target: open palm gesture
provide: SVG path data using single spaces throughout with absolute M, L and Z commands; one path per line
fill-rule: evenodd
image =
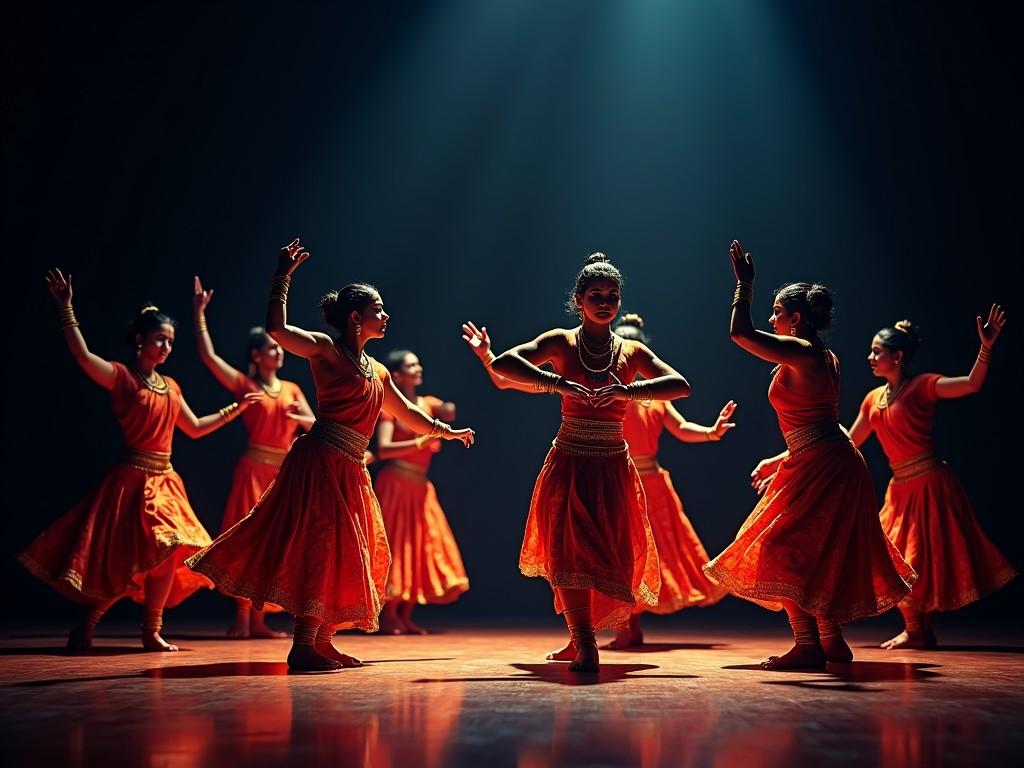
M 737 281 L 751 283 L 754 281 L 755 271 L 751 255 L 745 251 L 738 240 L 733 240 L 730 246 L 729 254 L 730 259 Z
M 72 301 L 72 288 L 71 281 L 72 277 L 70 273 L 65 277 L 57 267 L 49 270 L 45 278 L 47 283 L 47 287 L 56 304 L 60 307 L 66 307 L 71 305 Z
M 737 406 L 736 401 L 730 400 L 723 407 L 712 428 L 712 432 L 720 439 L 730 430 L 737 426 L 730 420 Z
M 993 346 L 1001 332 L 1006 322 L 1006 316 L 1001 306 L 997 304 L 993 304 L 990 309 L 987 321 L 983 323 L 981 315 L 976 317 L 977 327 L 981 343 L 984 346 L 989 347 Z
M 491 349 L 491 343 L 485 325 L 478 329 L 472 321 L 468 321 L 462 325 L 462 338 L 467 344 L 476 356 L 481 360 L 486 360 Z

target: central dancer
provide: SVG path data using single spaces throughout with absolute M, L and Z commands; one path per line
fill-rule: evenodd
M 365 467 L 365 450 L 382 407 L 417 433 L 472 445 L 472 429 L 455 430 L 408 401 L 393 384 L 386 368 L 368 356 L 363 348 L 369 339 L 383 338 L 389 317 L 377 290 L 360 282 L 326 294 L 320 302 L 324 320 L 337 331 L 337 338 L 286 324 L 286 302 L 292 272 L 311 255 L 296 240 L 281 249 L 268 307 L 266 330 L 286 351 L 309 359 L 315 385 L 319 414 L 309 433 L 294 441 L 276 478 L 248 515 L 187 561 L 191 568 L 210 577 L 222 591 L 251 600 L 254 609 L 261 610 L 266 603 L 278 604 L 296 617 L 295 635 L 287 666 L 296 671 L 329 671 L 361 665 L 361 661 L 336 650 L 330 642 L 337 628 L 350 627 L 376 631 L 391 560 L 380 510 Z
M 520 557 L 522 574 L 546 578 L 553 588 L 555 611 L 564 614 L 571 640 L 566 647 L 550 655 L 549 659 L 570 660 L 571 671 L 597 672 L 600 664 L 595 631 L 624 624 L 639 605 L 656 606 L 660 587 L 659 561 L 647 515 L 643 488 L 623 437 L 623 422 L 629 400 L 674 400 L 691 394 L 687 381 L 640 342 L 620 338 L 610 331 L 621 302 L 622 275 L 603 253 L 593 253 L 578 273 L 567 307 L 581 317 L 581 325 L 572 330 L 553 329 L 496 357 L 489 365 L 495 374 L 543 392 L 562 395 L 562 422 L 536 482 Z M 548 363 L 555 372 L 540 369 Z

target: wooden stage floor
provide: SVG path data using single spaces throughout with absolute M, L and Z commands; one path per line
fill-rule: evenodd
M 787 647 L 783 626 L 770 635 L 734 631 L 653 633 L 642 652 L 603 652 L 600 676 L 572 675 L 563 664 L 544 662 L 544 654 L 563 638 L 555 629 L 452 629 L 425 637 L 337 636 L 335 645 L 366 660 L 366 667 L 327 675 L 289 675 L 283 662 L 288 640 L 230 641 L 197 631 L 173 636 L 183 649 L 177 654 L 144 653 L 131 636 L 101 637 L 88 656 L 64 656 L 63 637 L 12 635 L 0 640 L 0 707 L 7 766 L 250 766 L 462 766 L 540 768 L 547 766 L 705 766 L 745 768 L 807 766 L 994 766 L 1015 764 L 1024 747 L 1024 649 L 1006 638 L 956 639 L 962 645 L 931 652 L 889 652 L 862 646 L 880 639 L 875 632 L 849 632 L 858 660 L 817 673 L 760 671 L 754 663 Z

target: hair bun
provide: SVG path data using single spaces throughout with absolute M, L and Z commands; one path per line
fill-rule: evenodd
M 321 314 L 325 321 L 332 313 L 338 302 L 339 294 L 337 290 L 331 290 L 321 297 L 319 304 L 321 312 Z
M 904 319 L 894 323 L 893 327 L 897 330 L 912 336 L 917 336 L 917 329 L 915 325 L 912 321 Z
M 644 320 L 638 313 L 625 313 L 618 324 L 621 325 L 631 326 L 642 330 L 644 326 Z
M 147 304 L 140 308 L 139 313 L 140 316 L 148 313 L 149 312 L 160 312 L 159 308 L 155 305 L 151 304 Z
M 588 265 L 598 263 L 610 263 L 610 258 L 601 252 L 594 252 L 589 255 L 584 263 Z

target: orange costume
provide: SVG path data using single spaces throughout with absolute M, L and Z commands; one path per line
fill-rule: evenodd
M 643 486 L 623 439 L 623 422 L 628 401 L 617 400 L 598 409 L 577 398 L 562 397 L 562 424 L 537 478 L 520 555 L 520 569 L 525 576 L 542 576 L 554 587 L 593 589 L 590 608 L 595 631 L 625 624 L 633 611 L 657 605 L 661 585 L 657 552 L 647 516 Z M 611 369 L 622 383 L 630 383 L 637 373 L 636 342 L 622 339 L 622 347 Z M 573 352 L 557 372 L 568 379 L 593 388 Z M 569 349 L 575 350 L 576 334 L 567 334 Z M 560 613 L 563 608 L 556 590 L 555 609 Z
M 17 558 L 28 570 L 71 599 L 84 604 L 99 604 L 125 595 L 143 603 L 145 575 L 161 566 L 170 557 L 179 562 L 211 541 L 190 505 L 181 479 L 170 464 L 172 440 L 182 400 L 179 384 L 165 376 L 167 391 L 159 392 L 149 388 L 128 366 L 114 362 L 115 380 L 109 391 L 113 410 L 124 435 L 126 450 L 121 462 L 110 468 L 93 492 L 39 535 Z M 198 589 L 211 586 L 207 579 L 183 566 L 177 568 L 166 606 L 173 608 Z
M 840 365 L 831 350 L 823 350 L 829 375 L 816 394 L 796 394 L 785 384 L 786 367 L 778 366 L 769 387 L 768 398 L 775 410 L 789 453 L 732 544 L 703 568 L 706 573 L 734 594 L 776 611 L 782 608 L 780 600 L 791 600 L 808 613 L 840 624 L 881 613 L 897 604 L 908 592 L 916 576 L 883 533 L 877 518 L 872 480 L 861 455 L 838 424 Z
M 354 368 L 339 374 L 336 368 L 312 357 L 310 364 L 316 389 L 320 417 L 309 432 L 294 441 L 273 483 L 248 515 L 187 561 L 191 568 L 210 577 L 223 592 L 249 599 L 257 611 L 270 602 L 299 617 L 310 616 L 327 625 L 376 631 L 390 560 L 388 546 L 379 507 L 364 462 L 364 452 L 381 408 L 388 372 L 373 360 L 374 375 L 369 380 Z
M 706 606 L 716 603 L 727 593 L 726 589 L 709 580 L 702 570 L 702 566 L 709 558 L 691 523 L 673 486 L 670 474 L 657 463 L 658 441 L 664 428 L 666 401 L 641 401 L 628 404 L 624 423 L 624 436 L 640 476 L 646 497 L 647 513 L 660 560 L 661 588 L 656 606 L 647 609 L 650 613 L 669 614 L 694 605 Z
M 392 561 L 387 587 L 387 598 L 426 604 L 449 604 L 470 587 L 459 550 L 437 497 L 434 485 L 426 477 L 433 454 L 428 448 L 420 448 L 417 452 L 386 462 L 377 475 L 374 486 L 380 505 L 391 551 Z M 383 411 L 380 420 L 394 422 L 394 441 L 413 440 L 417 435 Z M 418 398 L 417 405 L 433 417 L 443 403 L 438 398 L 427 396 Z
M 249 513 L 274 479 L 300 425 L 297 421 L 287 416 L 288 407 L 302 396 L 297 384 L 282 380 L 280 392 L 273 393 L 264 388 L 265 398 L 254 403 L 242 413 L 241 417 L 249 438 L 248 448 L 236 465 L 231 488 L 221 524 L 221 532 L 226 531 Z M 240 401 L 246 393 L 256 390 L 254 381 L 247 376 L 239 375 L 231 392 Z
M 880 515 L 882 528 L 920 577 L 903 604 L 920 612 L 953 610 L 975 601 L 1003 586 L 1016 575 L 1016 571 L 994 546 L 979 527 L 964 489 L 952 468 L 934 457 L 933 432 L 938 374 L 921 374 L 910 379 L 891 402 L 886 402 L 884 385 L 869 392 L 861 405 L 861 413 L 879 439 L 893 471 Z

